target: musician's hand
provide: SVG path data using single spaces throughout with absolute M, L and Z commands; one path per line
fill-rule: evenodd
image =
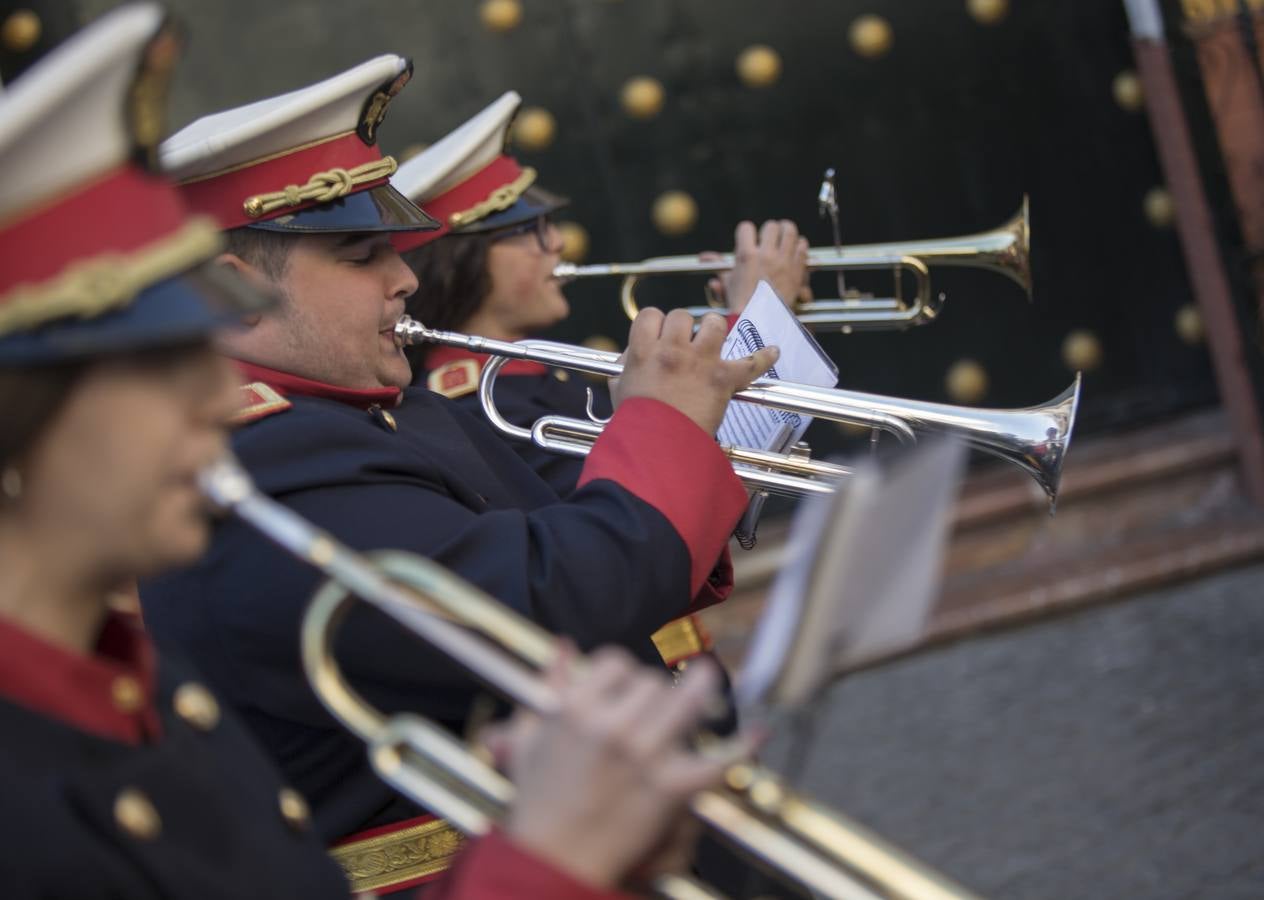
M 732 395 L 768 370 L 776 361 L 779 351 L 774 347 L 764 348 L 751 356 L 735 360 L 722 360 L 720 354 L 727 332 L 727 323 L 720 315 L 710 314 L 703 317 L 695 334 L 693 328 L 693 317 L 683 310 L 673 310 L 665 316 L 659 309 L 642 309 L 631 326 L 624 370 L 612 392 L 616 406 L 631 397 L 647 397 L 667 403 L 687 416 L 709 434 L 716 433 Z
M 576 679 L 565 664 L 555 667 L 548 676 L 561 698 L 557 713 L 541 717 L 516 716 L 512 725 L 493 739 L 517 788 L 517 799 L 505 827 L 508 836 L 525 848 L 590 885 L 610 889 L 634 874 L 684 865 L 692 855 L 693 831 L 682 827 L 687 802 L 696 792 L 719 783 L 724 768 L 749 747 L 735 748 L 730 757 L 703 756 L 687 747 L 684 738 L 695 729 L 720 682 L 713 666 L 705 663 L 690 667 L 674 689 L 666 673 L 643 667 L 623 650 L 607 648 L 592 655 L 588 671 Z
M 788 220 L 767 220 L 757 232 L 751 221 L 740 222 L 735 230 L 734 268 L 711 279 L 707 284 L 713 294 L 725 301 L 731 312 L 740 313 L 749 302 L 759 281 L 766 280 L 784 304 L 791 308 L 802 299 L 807 286 L 808 240 L 800 236 L 795 222 Z M 719 254 L 704 253 L 699 256 L 704 260 L 714 259 Z

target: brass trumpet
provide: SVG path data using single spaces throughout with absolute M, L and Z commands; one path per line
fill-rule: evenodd
M 1027 471 L 1047 495 L 1052 513 L 1078 406 L 1081 382 L 1080 375 L 1058 396 L 1039 406 L 1017 409 L 976 409 L 761 378 L 733 398 L 804 415 L 870 427 L 891 434 L 904 443 L 914 443 L 917 432 L 946 432 L 991 455 L 997 456 Z M 544 449 L 573 456 L 587 455 L 604 425 L 589 412 L 589 421 L 557 415 L 540 417 L 531 428 L 518 427 L 501 416 L 495 404 L 494 388 L 501 367 L 510 359 L 522 359 L 597 376 L 616 377 L 623 371 L 618 353 L 542 340 L 507 342 L 429 328 L 405 315 L 395 326 L 395 342 L 401 347 L 424 343 L 458 347 L 495 357 L 484 367 L 479 386 L 480 404 L 494 428 L 512 439 L 530 441 Z M 737 474 L 748 487 L 790 496 L 832 492 L 835 481 L 849 473 L 849 468 L 793 454 L 779 454 L 724 446 Z
M 357 598 L 378 608 L 490 686 L 522 706 L 545 714 L 556 707 L 556 696 L 537 672 L 557 654 L 554 637 L 432 561 L 405 553 L 382 553 L 370 560 L 351 551 L 284 506 L 260 493 L 231 457 L 203 472 L 199 483 L 209 499 L 331 578 L 314 597 L 302 623 L 301 644 L 304 665 L 314 690 L 331 714 L 366 743 L 373 767 L 385 781 L 464 832 L 483 835 L 514 799 L 514 786 L 454 736 L 426 719 L 405 713 L 390 717 L 368 704 L 343 677 L 332 651 L 335 631 Z M 690 808 L 700 820 L 788 880 L 834 900 L 969 900 L 972 895 L 851 821 L 789 791 L 777 777 L 750 763 L 741 763 L 727 771 L 726 786 L 697 795 Z M 715 893 L 691 880 L 667 875 L 652 886 L 664 896 L 676 898 L 717 897 Z
M 807 301 L 795 307 L 795 314 L 806 327 L 817 332 L 900 329 L 932 321 L 939 313 L 945 297 L 932 295 L 929 266 L 951 266 L 983 269 L 1005 275 L 1031 296 L 1029 203 L 1025 195 L 1020 208 L 1010 220 L 990 231 L 956 237 L 836 247 L 814 247 L 809 250 L 808 270 L 821 271 L 895 269 L 893 296 L 878 298 L 849 293 L 841 298 Z M 553 275 L 561 280 L 622 275 L 620 302 L 630 321 L 640 311 L 635 298 L 636 287 L 643 278 L 673 274 L 713 274 L 734 268 L 734 254 L 725 254 L 708 262 L 693 256 L 654 257 L 638 263 L 576 265 L 562 262 L 554 270 Z M 911 303 L 904 298 L 901 272 L 911 273 L 916 285 Z M 687 307 L 694 316 L 718 309 L 711 306 Z

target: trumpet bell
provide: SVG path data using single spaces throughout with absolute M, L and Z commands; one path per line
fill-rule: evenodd
M 1026 470 L 1037 482 L 1054 505 L 1081 391 L 1078 373 L 1072 386 L 1046 404 L 1014 410 L 970 408 L 762 378 L 736 394 L 733 399 L 818 418 L 861 425 L 883 431 L 905 443 L 914 442 L 919 432 L 946 432 Z M 532 441 L 545 449 L 577 456 L 587 455 L 601 432 L 600 423 L 554 416 L 543 417 L 533 429 L 512 424 L 503 417 L 495 404 L 494 389 L 501 368 L 508 359 L 521 359 L 601 377 L 617 377 L 623 370 L 617 353 L 540 340 L 508 342 L 430 328 L 405 316 L 395 326 L 395 340 L 399 347 L 428 342 L 496 356 L 484 366 L 479 385 L 479 401 L 493 428 L 513 440 Z M 738 474 L 750 488 L 792 495 L 827 492 L 844 472 L 838 467 L 818 461 L 726 448 Z
M 1031 474 L 1048 498 L 1050 515 L 1055 513 L 1065 459 L 1069 449 L 1081 395 L 1082 376 L 1077 372 L 1073 383 L 1062 393 L 1040 407 L 1010 412 L 1016 424 L 1020 422 L 1027 428 L 1024 432 L 1005 433 L 998 424 L 994 445 L 1011 462 Z

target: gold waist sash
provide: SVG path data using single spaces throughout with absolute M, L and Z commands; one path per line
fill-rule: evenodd
M 354 893 L 377 891 L 386 888 L 409 886 L 446 869 L 460 849 L 464 837 L 443 819 L 426 818 L 428 820 L 386 832 L 349 840 L 331 848 L 329 853 L 342 868 Z

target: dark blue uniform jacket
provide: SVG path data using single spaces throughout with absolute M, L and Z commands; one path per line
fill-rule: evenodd
M 588 388 L 593 391 L 593 413 L 602 419 L 611 415 L 611 395 L 604 384 L 595 384 L 566 370 L 549 368 L 537 363 L 514 360 L 503 366 L 495 388 L 496 407 L 513 424 L 528 428 L 542 415 L 561 415 L 582 419 L 587 418 Z M 479 376 L 488 357 L 453 348 L 433 348 L 426 358 L 427 370 L 421 371 L 415 382 L 448 397 L 476 416 L 483 415 L 477 391 Z M 543 450 L 526 441 L 510 441 L 512 448 L 561 496 L 568 496 L 578 481 L 583 465 L 582 459 Z
M 257 897 L 348 900 L 348 884 L 291 795 L 284 815 L 281 782 L 274 767 L 240 723 L 226 713 L 217 715 L 213 696 L 196 682 L 191 667 L 164 653 L 159 663 L 138 630 L 117 616 L 105 624 L 101 656 L 82 657 L 44 642 L 9 623 L 0 622 L 0 785 L 5 814 L 0 818 L 0 893 L 8 900 L 165 900 Z

